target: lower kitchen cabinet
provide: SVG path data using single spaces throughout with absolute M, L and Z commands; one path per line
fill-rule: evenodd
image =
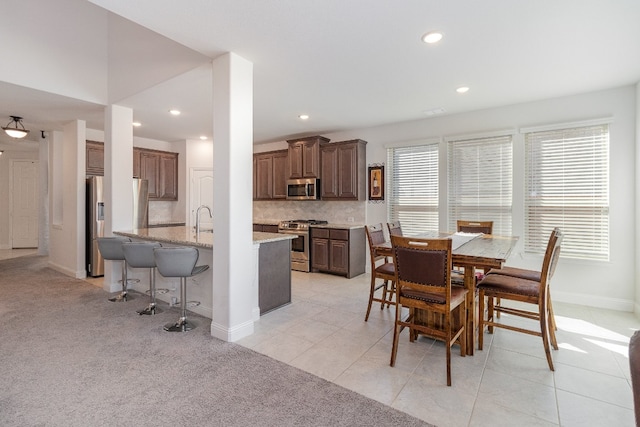
M 350 278 L 364 273 L 365 269 L 365 255 L 366 245 L 364 228 L 338 229 L 340 228 L 319 228 L 313 227 L 310 230 L 311 242 L 311 265 L 312 271 L 319 272 L 324 272 L 342 275 Z
M 261 232 L 278 233 L 278 225 L 270 224 L 264 224 L 254 223 L 253 226 L 253 231 L 256 232 Z

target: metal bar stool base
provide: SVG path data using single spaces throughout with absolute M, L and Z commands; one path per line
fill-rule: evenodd
M 193 322 L 189 321 L 185 318 L 181 318 L 176 322 L 169 323 L 164 326 L 164 330 L 170 332 L 185 332 L 193 329 L 197 326 Z
M 108 298 L 109 301 L 114 302 L 126 302 L 126 301 L 134 299 L 131 295 L 128 294 L 128 292 L 122 292 L 116 296 Z
M 141 310 L 136 311 L 140 315 L 154 315 L 162 312 L 162 310 L 157 307 L 155 303 L 150 303 L 147 307 Z

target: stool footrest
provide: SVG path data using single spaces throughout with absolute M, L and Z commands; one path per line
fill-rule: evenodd
M 141 310 L 136 311 L 140 315 L 154 315 L 162 312 L 163 311 L 159 309 L 155 303 L 150 303 L 147 307 Z
M 129 293 L 125 291 L 115 296 L 108 298 L 109 301 L 114 302 L 125 302 L 129 300 L 134 299 Z
M 185 332 L 193 329 L 197 326 L 195 324 L 183 317 L 181 317 L 177 322 L 169 323 L 164 326 L 164 330 L 170 332 Z

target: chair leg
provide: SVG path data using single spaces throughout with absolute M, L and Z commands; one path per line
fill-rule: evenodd
M 551 371 L 554 371 L 553 361 L 550 349 L 549 340 L 550 342 L 549 333 L 549 325 L 547 317 L 547 306 L 543 301 L 543 305 L 539 305 L 539 312 L 541 333 L 544 349 L 548 364 Z
M 154 315 L 162 311 L 157 308 L 156 301 L 155 276 L 155 268 L 150 268 L 149 275 L 150 273 L 150 301 L 149 305 L 145 308 L 137 311 L 138 315 Z
M 500 299 L 498 298 L 491 297 L 487 297 L 487 319 L 488 321 L 493 322 L 496 311 L 495 310 L 495 302 L 496 300 L 500 301 Z M 488 327 L 488 332 L 491 334 L 495 333 L 494 332 L 494 327 L 490 325 Z M 499 310 L 496 312 L 499 313 Z M 498 304 L 499 308 L 500 304 Z
M 193 323 L 187 320 L 186 307 L 187 302 L 186 295 L 186 277 L 181 277 L 181 316 L 178 321 L 173 323 L 169 323 L 164 326 L 164 331 L 175 332 L 185 332 L 193 329 L 195 326 Z
M 365 317 L 365 322 L 369 320 L 368 319 L 372 305 L 375 289 L 375 275 L 372 273 L 371 279 L 369 300 L 367 311 Z
M 466 322 L 467 316 L 466 303 L 461 305 L 459 309 L 460 317 L 459 321 L 462 326 L 462 332 L 460 336 L 461 352 L 461 357 L 466 357 L 467 349 L 467 333 Z
M 120 294 L 116 296 L 107 299 L 112 302 L 126 302 L 129 298 L 127 291 L 128 278 L 127 277 L 127 263 L 123 260 L 121 263 L 121 272 L 122 290 Z
M 499 319 L 501 315 L 501 312 L 499 311 L 498 310 L 495 314 L 496 318 Z M 494 299 L 496 300 L 496 303 L 499 307 L 501 303 L 501 299 L 499 298 Z
M 552 345 L 555 350 L 559 349 L 557 342 L 555 331 L 557 330 L 557 324 L 556 326 L 555 318 L 552 306 L 552 301 L 549 295 L 547 300 L 548 306 L 548 315 L 549 333 Z
M 384 285 L 382 289 L 382 298 L 381 305 L 380 309 L 382 310 L 384 307 L 386 300 L 387 302 L 388 284 L 388 280 L 384 280 Z
M 394 326 L 394 333 L 392 349 L 391 357 L 390 362 L 390 366 L 393 367 L 395 366 L 399 337 L 401 331 L 400 329 L 399 322 L 401 314 L 401 307 L 397 302 L 396 305 L 395 319 Z
M 484 325 L 484 316 L 485 316 L 484 312 L 485 300 L 484 291 L 480 289 L 478 297 L 479 303 L 478 338 L 478 350 L 483 350 Z M 466 332 L 464 335 L 466 336 Z
M 451 344 L 452 337 L 452 333 L 451 327 L 452 329 L 451 320 L 451 312 L 447 315 L 447 320 L 445 321 L 447 330 L 446 354 L 446 362 L 447 382 L 447 386 L 451 386 L 451 350 L 452 342 Z

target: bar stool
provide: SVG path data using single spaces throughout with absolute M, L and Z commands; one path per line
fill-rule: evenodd
M 155 242 L 127 242 L 122 244 L 122 248 L 125 259 L 129 267 L 138 268 L 149 268 L 150 285 L 149 287 L 150 303 L 146 308 L 136 311 L 141 315 L 154 315 L 162 311 L 156 307 L 156 301 L 155 273 L 156 267 L 154 253 L 154 249 L 163 246 L 159 243 Z
M 122 276 L 121 280 L 122 286 L 122 291 L 119 295 L 109 298 L 109 301 L 114 302 L 125 302 L 132 297 L 128 295 L 127 286 L 129 282 L 127 278 L 127 263 L 122 248 L 122 244 L 131 242 L 131 238 L 116 236 L 114 237 L 97 237 L 98 248 L 102 256 L 105 260 L 116 261 L 122 261 Z
M 185 332 L 195 328 L 196 325 L 187 320 L 186 309 L 187 304 L 186 293 L 186 282 L 187 278 L 201 273 L 209 269 L 209 265 L 196 266 L 199 254 L 198 250 L 193 247 L 163 247 L 154 249 L 154 254 L 156 266 L 161 275 L 165 277 L 180 277 L 181 294 L 180 301 L 181 316 L 177 322 L 169 323 L 164 326 L 164 331 L 175 332 Z

